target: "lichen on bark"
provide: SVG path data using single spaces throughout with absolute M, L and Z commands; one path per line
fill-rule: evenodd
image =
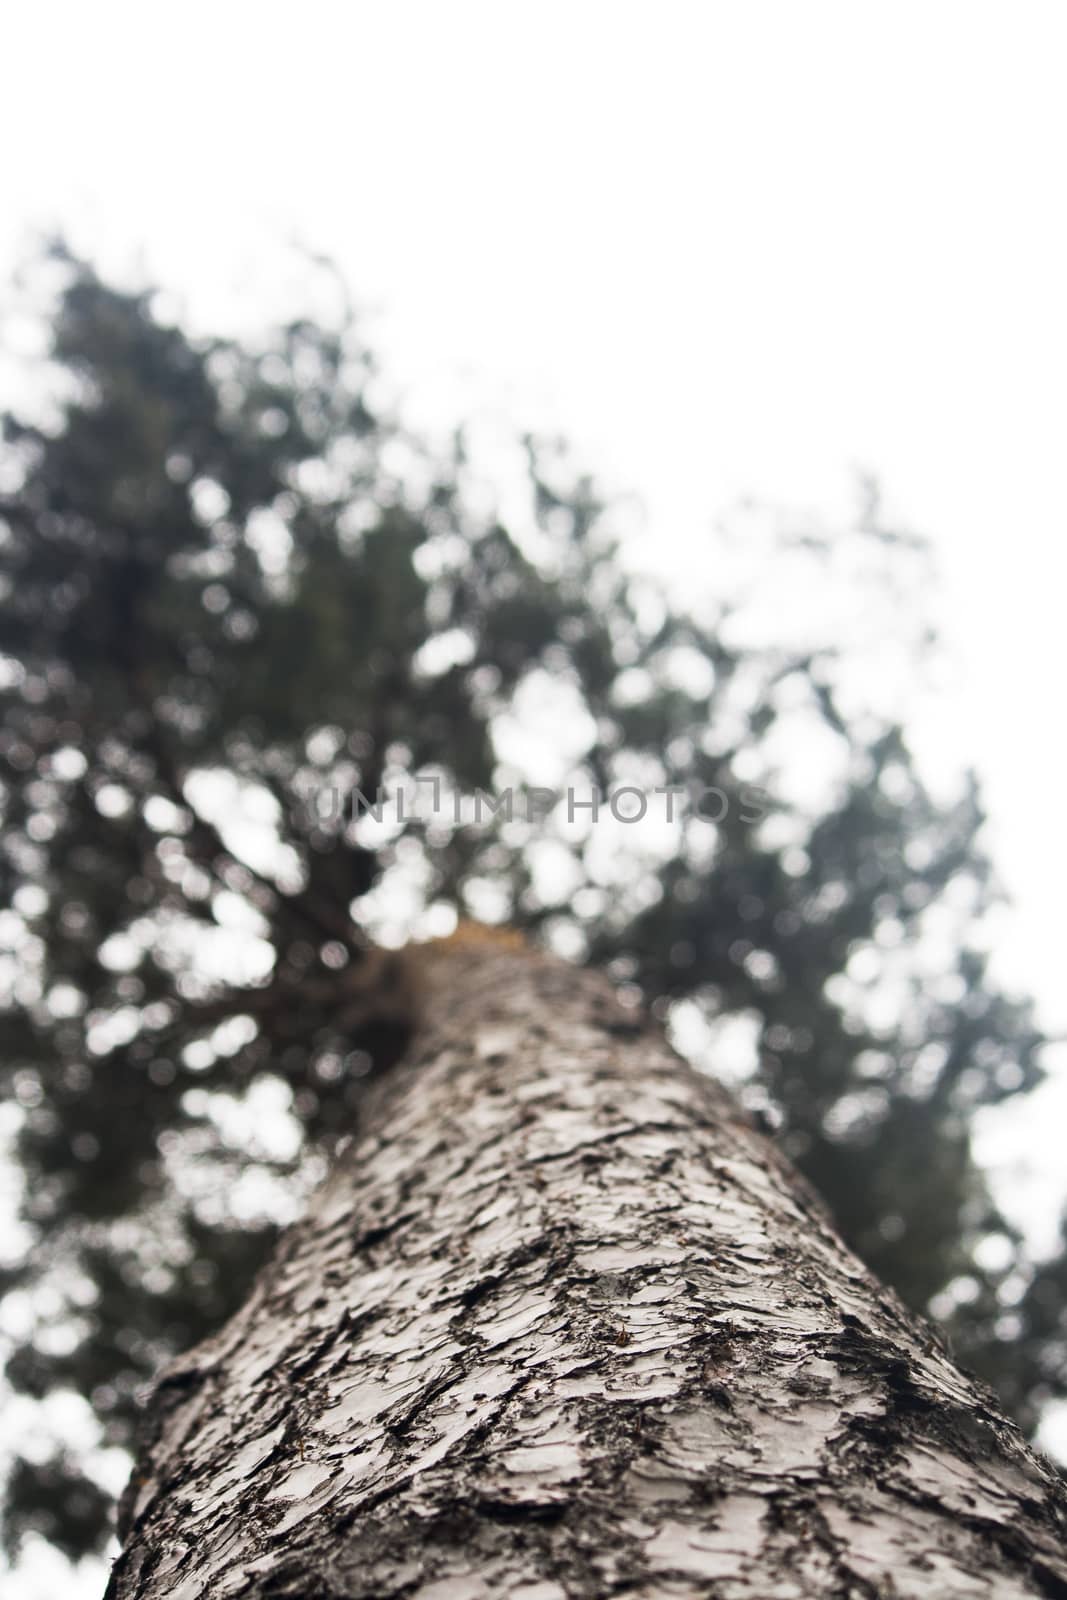
M 620 1007 L 607 980 L 534 953 L 487 948 L 444 950 L 428 962 L 424 1025 L 406 1061 L 370 1091 L 360 1127 L 302 1222 L 289 1231 L 241 1311 L 214 1337 L 171 1365 L 155 1394 L 121 1522 L 125 1547 L 112 1576 L 108 1600 L 467 1600 L 504 1595 L 533 1600 L 610 1596 L 784 1600 L 797 1597 L 1067 1596 L 1067 1497 L 1057 1472 L 1030 1451 L 987 1391 L 955 1368 L 933 1332 L 876 1282 L 833 1232 L 820 1203 L 720 1088 L 679 1061 L 659 1032 Z

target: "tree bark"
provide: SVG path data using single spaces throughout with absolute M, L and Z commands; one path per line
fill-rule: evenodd
M 425 956 L 426 1018 L 409 1058 L 371 1090 L 362 1124 L 302 1222 L 287 1233 L 242 1310 L 215 1336 L 171 1365 L 158 1386 L 121 1519 L 125 1546 L 108 1587 L 109 1600 L 444 1600 L 715 1596 L 724 1599 L 1067 1596 L 1067 1500 L 1062 1479 L 1028 1448 L 987 1391 L 953 1367 L 933 1331 L 877 1283 L 835 1235 L 819 1202 L 722 1090 L 681 1063 L 658 1032 L 620 1008 L 606 979 L 531 953 L 458 948 Z

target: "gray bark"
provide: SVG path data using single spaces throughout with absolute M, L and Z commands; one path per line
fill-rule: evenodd
M 1067 1596 L 1067 1502 L 1062 1479 L 1028 1448 L 987 1391 L 955 1368 L 931 1330 L 879 1285 L 836 1236 L 817 1200 L 721 1090 L 680 1063 L 657 1030 L 634 1023 L 604 979 L 529 953 L 460 951 L 425 959 L 432 993 L 417 1048 L 371 1094 L 360 1131 L 233 1321 L 164 1374 L 122 1515 L 125 1548 L 113 1571 L 109 1600 L 343 1600 L 603 1597 L 968 1597 Z

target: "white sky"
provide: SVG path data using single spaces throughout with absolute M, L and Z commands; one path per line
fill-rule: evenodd
M 935 538 L 945 579 L 937 616 L 964 663 L 956 740 L 984 777 L 995 855 L 1019 905 L 999 957 L 1002 976 L 1037 993 L 1050 1026 L 1067 1028 L 1062 946 L 1064 872 L 1060 833 L 1061 549 L 1067 529 L 1067 223 L 1067 9 L 1055 2 L 960 0 L 716 0 L 381 3 L 41 4 L 5 16 L 5 86 L 0 111 L 0 264 L 16 260 L 32 226 L 63 221 L 76 245 L 123 265 L 140 249 L 151 272 L 211 317 L 263 307 L 274 242 L 293 233 L 337 258 L 358 300 L 376 309 L 377 341 L 420 409 L 469 406 L 562 425 L 589 466 L 647 500 L 652 559 L 711 582 L 711 520 L 744 492 L 832 510 L 847 505 L 853 467 L 874 469 L 909 525 Z M 1026 1211 L 1047 1238 L 1067 1096 L 1061 1085 L 989 1142 L 998 1160 L 1036 1159 Z

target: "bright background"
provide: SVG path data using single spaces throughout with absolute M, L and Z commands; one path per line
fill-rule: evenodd
M 1003 924 L 999 976 L 1037 995 L 1046 1027 L 1066 1032 L 1060 722 L 1067 419 L 1067 9 L 1053 0 L 805 0 L 609 0 L 366 4 L 95 4 L 40 4 L 5 16 L 0 263 L 6 277 L 41 228 L 56 225 L 109 271 L 140 267 L 174 292 L 197 324 L 246 328 L 295 301 L 279 269 L 278 241 L 296 237 L 338 261 L 411 414 L 438 421 L 472 414 L 561 429 L 610 487 L 638 491 L 648 512 L 632 554 L 684 585 L 714 591 L 714 521 L 746 493 L 833 516 L 852 505 L 856 469 L 877 474 L 892 512 L 934 541 L 943 580 L 932 610 L 958 664 L 950 698 L 931 710 L 927 739 L 953 762 L 978 767 L 991 816 L 989 844 L 1017 907 Z M 1052 1081 L 1027 1103 L 985 1121 L 981 1142 L 1010 1209 L 1048 1246 L 1067 1185 L 1059 1149 L 1067 1113 L 1067 1058 L 1051 1051 Z

